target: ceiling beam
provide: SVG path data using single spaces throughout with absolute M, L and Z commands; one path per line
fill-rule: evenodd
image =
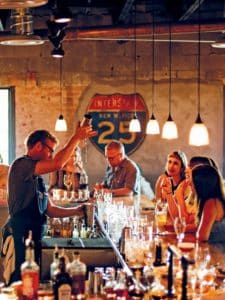
M 106 39 L 106 40 L 111 38 L 115 40 L 125 40 L 134 37 L 134 27 L 122 26 L 113 27 L 109 27 L 97 28 L 83 28 L 79 29 L 75 28 L 66 28 L 66 35 L 63 41 L 68 41 L 84 39 Z M 189 34 L 193 34 L 198 33 L 198 24 L 172 24 L 171 28 L 171 32 L 174 39 L 182 39 L 182 35 Z M 201 33 L 220 33 L 225 31 L 225 20 L 219 23 L 201 24 Z M 147 25 L 137 25 L 136 30 L 136 34 L 137 38 L 149 38 L 149 36 L 152 36 L 152 25 L 151 23 Z M 168 24 L 160 25 L 156 25 L 154 31 L 157 40 L 158 39 L 164 38 L 168 37 Z M 48 40 L 48 29 L 37 29 L 39 30 L 34 30 L 34 34 L 40 36 L 44 40 Z M 0 39 L 11 34 L 12 33 L 9 31 L 0 32 Z M 201 39 L 204 39 L 203 35 Z
M 130 37 L 134 35 L 134 26 L 130 27 L 112 27 L 84 29 L 68 29 L 66 32 L 66 38 L 64 39 L 70 40 L 86 38 L 109 37 L 118 37 L 118 39 L 122 39 L 122 37 Z M 198 33 L 198 24 L 178 24 L 171 26 L 171 33 L 179 35 L 179 34 Z M 221 32 L 225 30 L 225 21 L 218 24 L 201 24 L 201 32 Z M 152 25 L 150 24 L 148 25 L 137 25 L 136 30 L 136 35 L 139 36 L 152 35 Z M 162 25 L 155 26 L 155 35 L 161 35 L 168 34 L 168 24 Z

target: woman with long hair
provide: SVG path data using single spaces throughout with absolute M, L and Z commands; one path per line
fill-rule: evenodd
M 200 165 L 192 168 L 192 181 L 193 189 L 196 194 L 198 203 L 198 215 L 199 223 L 198 228 L 196 233 L 196 237 L 199 241 L 220 242 L 225 242 L 225 201 L 224 184 L 223 179 L 219 171 L 215 167 L 208 165 Z
M 197 201 L 195 193 L 194 194 L 191 182 L 191 172 L 193 168 L 199 165 L 206 165 L 217 166 L 213 159 L 205 156 L 193 156 L 190 160 L 187 167 L 185 171 L 186 178 L 180 184 L 173 195 L 170 185 L 169 187 L 168 185 L 166 190 L 165 188 L 165 195 L 168 205 L 168 209 L 171 219 L 174 220 L 178 216 L 185 218 L 187 224 L 196 224 L 196 216 L 198 208 L 197 205 Z
M 156 182 L 155 187 L 155 193 L 156 199 L 160 199 L 165 200 L 164 189 L 165 188 L 169 185 L 171 188 L 171 192 L 173 195 L 175 191 L 179 185 L 185 178 L 185 171 L 187 164 L 187 160 L 186 156 L 184 152 L 177 150 L 179 151 L 174 151 L 167 156 L 167 160 L 165 168 L 165 172 L 159 176 Z

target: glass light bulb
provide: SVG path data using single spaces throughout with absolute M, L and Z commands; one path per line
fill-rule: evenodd
M 178 132 L 176 124 L 172 119 L 170 115 L 168 119 L 166 122 L 163 127 L 162 132 L 162 138 L 169 139 L 174 139 L 178 138 Z
M 135 115 L 134 118 L 130 121 L 129 128 L 129 132 L 139 132 L 141 131 L 141 127 L 140 122 Z
M 63 115 L 60 115 L 56 122 L 55 127 L 55 131 L 61 131 L 59 132 L 67 131 L 67 125 L 66 121 L 63 117 Z
M 191 128 L 189 136 L 189 144 L 195 146 L 201 146 L 208 145 L 209 143 L 209 137 L 207 128 L 202 122 L 200 123 L 194 123 L 192 127 Z
M 160 130 L 158 121 L 155 118 L 151 117 L 148 122 L 147 124 L 146 133 L 148 134 L 157 135 L 155 134 L 160 134 Z

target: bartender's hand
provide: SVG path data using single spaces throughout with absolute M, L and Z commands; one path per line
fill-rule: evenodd
M 86 126 L 80 127 L 79 123 L 78 126 L 77 126 L 75 134 L 78 139 L 80 140 L 84 140 L 84 139 L 92 137 L 97 135 L 98 132 L 95 130 L 93 130 L 92 125 L 88 125 Z
M 95 205 L 94 204 L 89 202 L 90 203 L 84 202 L 86 203 L 82 204 L 82 212 L 83 214 L 79 216 L 81 216 L 87 220 L 92 216 L 94 217 L 95 207 L 94 209 Z
M 76 211 L 75 215 L 82 217 L 86 216 L 85 215 L 86 207 L 85 209 L 86 205 L 87 204 L 82 204 L 78 206 L 76 206 Z
M 94 186 L 94 190 L 98 191 L 103 189 L 104 185 L 103 187 L 103 184 L 97 182 Z
M 104 187 L 104 185 L 100 183 L 96 183 L 94 187 L 94 191 L 101 191 L 103 195 L 104 191 L 106 193 L 112 192 L 110 191 L 112 190 L 106 187 Z

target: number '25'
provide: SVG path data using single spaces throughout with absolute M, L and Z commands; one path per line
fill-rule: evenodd
M 101 129 L 102 127 L 106 127 L 107 128 L 103 131 L 105 132 L 101 132 L 98 138 L 98 143 L 103 144 L 108 144 L 113 139 L 107 138 L 107 137 L 111 135 L 115 132 L 115 126 L 113 122 L 107 121 L 103 121 L 98 123 L 98 128 Z M 119 140 L 121 142 L 124 144 L 131 144 L 134 142 L 135 142 L 136 137 L 136 133 L 134 132 L 129 132 L 129 121 L 120 121 L 119 124 L 119 133 L 122 134 L 120 135 L 125 134 L 130 137 L 126 138 L 120 137 Z

